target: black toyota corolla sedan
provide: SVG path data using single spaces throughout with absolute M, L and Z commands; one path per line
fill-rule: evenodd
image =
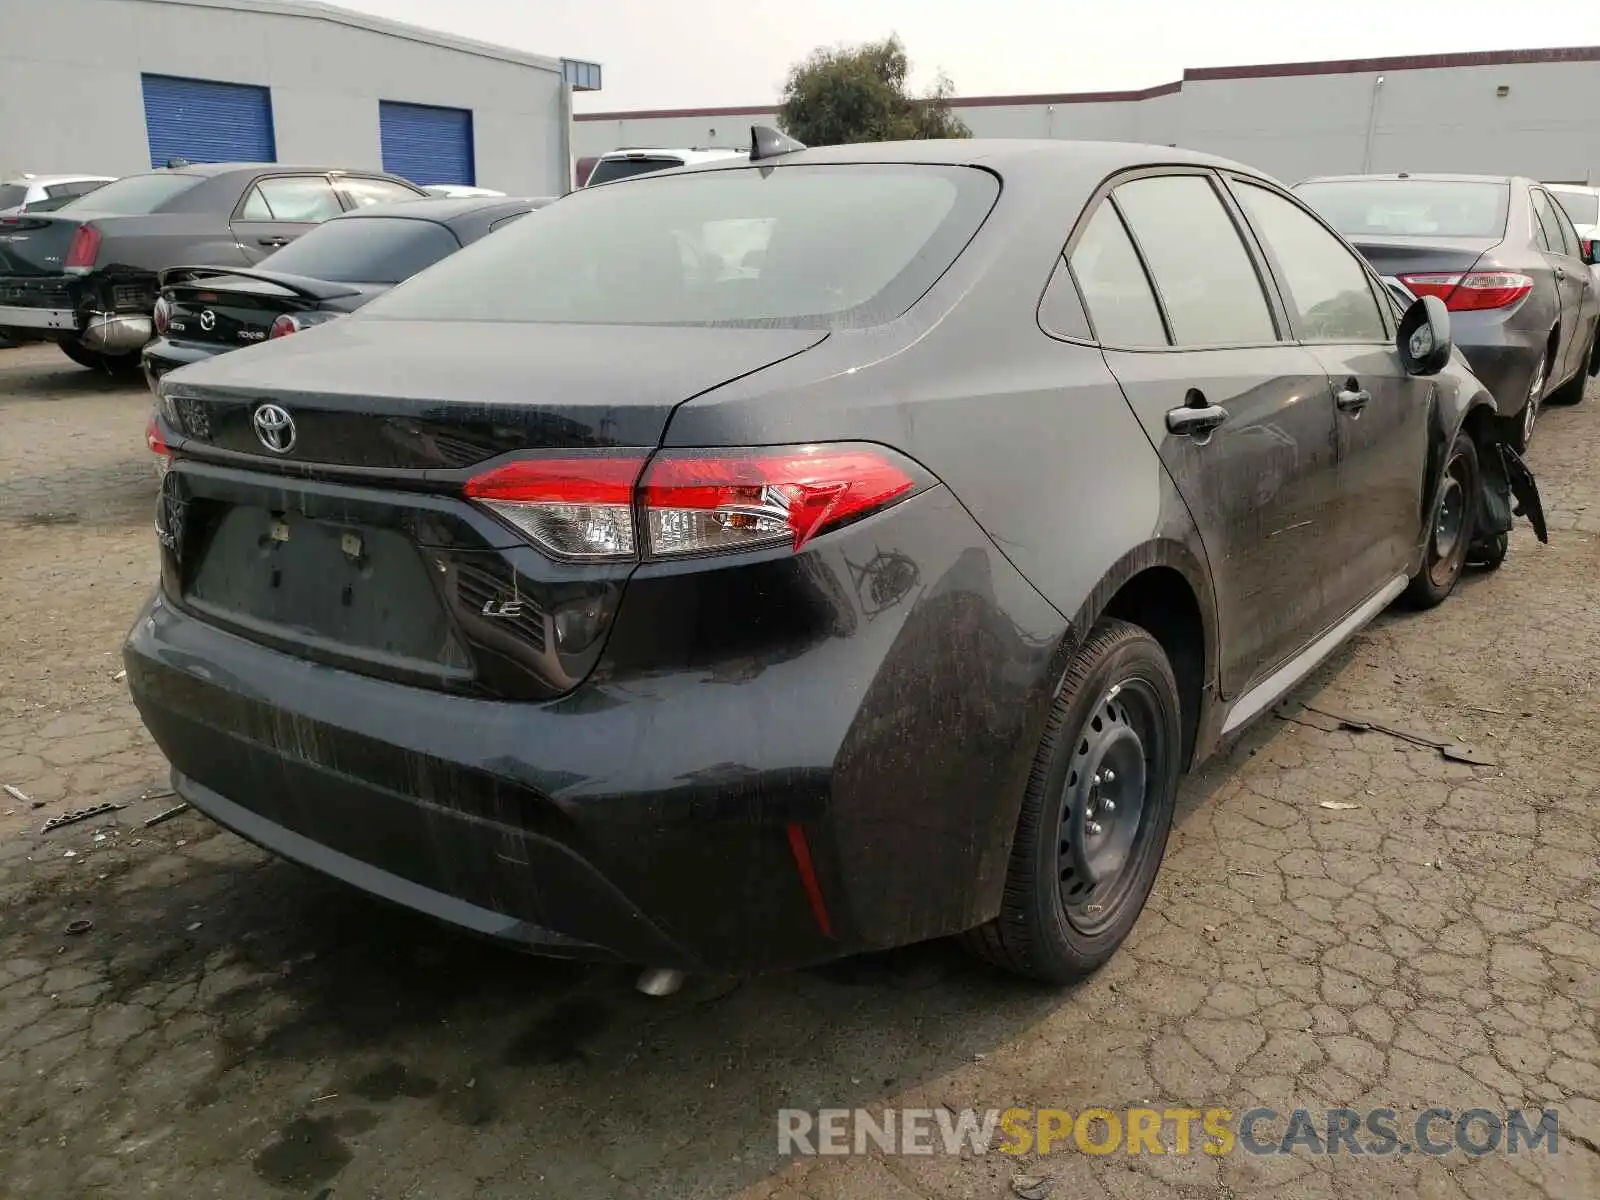
M 156 338 L 142 350 L 142 366 L 152 389 L 167 371 L 232 350 L 286 336 L 351 312 L 417 272 L 550 201 L 549 200 L 492 198 L 424 199 L 370 205 L 328 220 L 251 270 L 232 266 L 178 266 L 161 273 L 153 320 Z
M 1393 600 L 1435 605 L 1511 525 L 1513 491 L 1543 537 L 1533 478 L 1499 443 L 1492 399 L 1452 350 L 1445 306 L 1428 296 L 1403 309 L 1350 246 L 1272 180 L 1235 163 L 1167 148 L 977 140 L 802 149 L 758 130 L 751 158 L 587 188 L 441 262 L 346 318 L 164 379 L 148 438 L 162 465 L 160 583 L 124 650 L 131 693 L 187 801 L 246 839 L 395 902 L 543 954 L 612 958 L 672 970 L 770 970 L 952 933 L 1019 974 L 1066 981 L 1104 963 L 1138 918 L 1164 853 L 1179 775 L 1260 714 Z

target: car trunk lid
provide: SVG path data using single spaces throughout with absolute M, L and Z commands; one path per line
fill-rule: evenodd
M 65 272 L 67 257 L 74 235 L 84 222 L 70 218 L 29 213 L 20 213 L 0 217 L 0 276 L 20 277 L 39 276 L 60 276 Z
M 186 370 L 170 384 L 191 438 L 232 454 L 326 471 L 455 472 L 509 451 L 540 448 L 655 447 L 674 408 L 695 395 L 803 351 L 827 336 L 823 330 L 676 326 L 607 326 L 478 322 L 419 322 L 354 318 L 268 344 L 246 356 L 224 355 Z M 269 400 L 291 414 L 297 434 L 290 450 L 275 454 L 256 436 L 251 414 Z
M 273 321 L 279 316 L 326 306 L 347 312 L 387 289 L 387 285 L 334 284 L 285 274 L 205 268 L 175 268 L 162 273 L 161 294 L 168 304 L 168 327 L 170 334 L 186 341 L 210 345 L 234 346 L 267 341 Z
M 195 365 L 163 379 L 163 410 L 182 427 L 158 507 L 164 591 L 178 604 L 208 622 L 293 655 L 415 686 L 509 699 L 539 700 L 569 691 L 594 667 L 633 561 L 556 562 L 486 508 L 466 500 L 463 487 L 486 460 L 525 450 L 654 449 L 677 405 L 718 385 L 804 351 L 827 336 L 822 330 L 691 327 L 615 327 L 382 321 L 355 317 Z M 269 449 L 258 417 L 266 404 L 293 422 L 293 435 Z
M 1408 274 L 1445 272 L 1464 273 L 1473 269 L 1486 253 L 1498 245 L 1500 239 L 1475 237 L 1387 237 L 1367 235 L 1347 236 L 1351 243 L 1381 275 L 1402 277 Z

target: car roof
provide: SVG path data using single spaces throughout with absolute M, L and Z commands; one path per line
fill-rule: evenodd
M 1426 173 L 1398 172 L 1319 176 L 1313 177 L 1300 181 L 1306 183 L 1373 181 L 1413 181 L 1509 184 L 1515 182 L 1534 182 L 1519 176 L 1448 173 Z
M 1600 194 L 1600 187 L 1590 185 L 1559 183 L 1548 183 L 1541 185 L 1551 191 L 1591 194 Z
M 224 163 L 192 163 L 173 168 L 161 167 L 145 173 L 176 174 L 214 178 L 233 173 L 274 174 L 348 175 L 395 179 L 403 178 L 378 169 L 354 168 L 339 166 L 289 164 L 270 162 L 228 162 Z
M 1098 173 L 1103 176 L 1136 167 L 1164 165 L 1212 167 L 1270 180 L 1260 169 L 1218 156 L 1174 147 L 1140 143 L 1054 139 L 968 139 L 935 139 L 853 144 L 809 148 L 760 160 L 777 165 L 888 164 L 939 164 L 990 168 L 1008 177 L 1026 177 L 1033 173 L 1044 179 L 1064 173 Z M 733 169 L 750 164 L 747 153 L 737 158 L 703 164 L 705 170 Z
M 499 196 L 479 197 L 432 197 L 372 204 L 332 217 L 329 222 L 375 217 L 415 219 L 447 224 L 463 218 L 487 214 L 492 210 L 504 208 L 511 213 L 546 206 L 554 197 L 523 198 Z
M 682 159 L 686 166 L 732 158 L 748 156 L 749 150 L 736 147 L 703 147 L 624 147 L 600 155 L 596 161 L 672 156 Z

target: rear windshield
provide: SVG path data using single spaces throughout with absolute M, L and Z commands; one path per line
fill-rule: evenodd
M 336 282 L 367 283 L 399 283 L 457 250 L 460 244 L 449 230 L 435 222 L 410 218 L 349 216 L 331 220 L 305 234 L 271 256 L 264 265 L 267 269 Z
M 591 186 L 683 166 L 684 162 L 680 158 L 668 156 L 656 156 L 647 158 L 628 158 L 604 159 L 597 164 L 588 181 Z
M 6 209 L 16 207 L 23 203 L 27 194 L 27 185 L 9 184 L 0 184 L 0 209 Z
M 204 176 L 162 172 L 129 176 L 107 184 L 69 202 L 62 209 L 91 211 L 112 215 L 144 215 L 159 211 L 164 204 L 201 183 Z
M 1344 235 L 1502 238 L 1506 231 L 1509 185 L 1491 182 L 1396 180 L 1311 181 L 1293 189 Z
M 977 169 L 957 166 L 867 164 L 723 169 L 643 179 L 624 187 L 585 188 L 543 209 L 537 221 L 518 221 L 366 307 L 365 315 L 402 319 L 617 324 L 830 326 L 882 322 L 904 313 L 949 267 L 985 219 L 999 191 L 996 177 Z
M 1566 213 L 1574 225 L 1600 226 L 1600 193 L 1553 191 L 1551 193 Z

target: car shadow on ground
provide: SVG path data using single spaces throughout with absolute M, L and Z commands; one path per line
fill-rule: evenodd
M 125 392 L 136 401 L 149 394 L 140 376 L 132 372 L 116 372 L 78 367 L 51 347 L 31 347 L 0 351 L 0 404 L 25 402 L 43 399 L 67 401 L 80 396 Z

